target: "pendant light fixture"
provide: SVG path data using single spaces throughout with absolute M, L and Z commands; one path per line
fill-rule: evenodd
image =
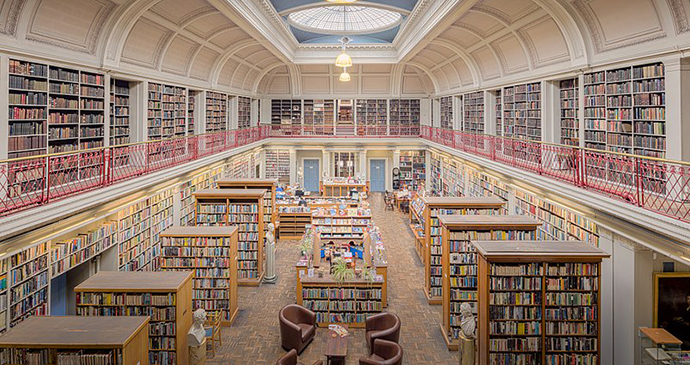
M 346 52 L 346 45 L 351 40 L 347 36 L 341 37 L 342 50 L 341 54 L 337 56 L 335 63 L 336 67 L 342 67 L 344 68 L 352 66 L 352 60 L 350 56 Z M 342 6 L 343 14 L 343 32 L 347 31 L 346 23 L 347 19 L 347 6 Z
M 347 71 L 345 67 L 339 78 L 339 81 L 344 82 L 349 82 L 351 79 L 350 75 Z

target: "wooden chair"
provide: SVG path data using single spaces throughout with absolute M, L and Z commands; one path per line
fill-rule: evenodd
M 204 326 L 206 333 L 207 347 L 210 343 L 211 353 L 214 358 L 215 356 L 215 346 L 217 342 L 219 346 L 222 346 L 221 325 L 221 321 L 223 317 L 223 311 L 209 312 L 207 314 L 207 320 Z
M 389 210 L 393 211 L 395 210 L 394 205 L 394 200 L 391 195 L 390 197 L 388 194 L 384 195 L 385 210 Z

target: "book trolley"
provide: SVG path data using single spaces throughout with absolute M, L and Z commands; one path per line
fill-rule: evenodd
M 424 291 L 429 304 L 441 304 L 442 298 L 442 263 L 441 226 L 437 215 L 443 214 L 466 215 L 496 215 L 500 213 L 500 208 L 506 203 L 502 200 L 495 197 L 478 198 L 466 197 L 418 197 L 411 203 L 410 216 L 423 227 L 423 234 L 424 244 L 421 248 L 423 260 L 425 266 Z
M 0 363 L 9 365 L 32 364 L 72 364 L 115 365 L 148 364 L 149 318 L 144 316 L 136 316 L 123 318 L 103 317 L 54 316 L 35 316 L 24 321 L 0 338 Z
M 261 179 L 257 178 L 253 179 L 229 179 L 225 178 L 217 181 L 216 183 L 219 189 L 265 189 L 266 191 L 263 203 L 263 214 L 264 232 L 266 232 L 268 228 L 268 223 L 273 223 L 277 232 L 278 224 L 276 206 L 276 188 L 278 183 L 277 179 Z
M 198 191 L 193 194 L 196 199 L 196 226 L 224 226 L 235 225 L 239 227 L 238 238 L 237 269 L 238 285 L 259 286 L 264 274 L 264 254 L 263 250 L 264 242 L 264 222 L 261 218 L 263 214 L 263 201 L 266 193 L 266 189 L 209 189 Z
M 101 271 L 74 288 L 76 295 L 76 314 L 80 316 L 151 316 L 148 328 L 149 338 L 149 360 L 143 363 L 162 365 L 187 364 L 188 352 L 187 333 L 192 323 L 192 272 L 119 272 Z
M 162 271 L 194 271 L 192 302 L 194 310 L 202 308 L 209 312 L 222 312 L 221 324 L 230 326 L 238 313 L 237 292 L 237 246 L 238 230 L 237 226 L 223 227 L 188 227 L 176 226 L 168 229 L 161 234 L 162 244 L 161 267 Z
M 461 319 L 460 314 L 460 306 L 466 301 L 476 308 L 477 296 L 477 275 L 476 256 L 472 241 L 479 240 L 536 240 L 536 230 L 542 223 L 528 216 L 510 215 L 482 216 L 476 215 L 440 215 L 439 219 L 443 229 L 442 236 L 442 266 L 443 270 L 442 285 L 442 321 L 441 328 L 447 347 L 451 350 L 457 350 Z
M 600 315 L 601 260 L 611 255 L 595 247 L 580 241 L 475 241 L 478 261 L 478 355 L 480 364 L 571 364 L 600 365 L 601 332 Z

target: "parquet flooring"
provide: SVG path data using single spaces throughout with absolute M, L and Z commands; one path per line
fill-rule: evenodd
M 441 307 L 428 305 L 422 290 L 424 269 L 414 250 L 413 236 L 406 224 L 402 213 L 385 211 L 382 196 L 376 194 L 370 198 L 374 223 L 380 227 L 388 253 L 388 311 L 398 314 L 402 320 L 401 344 L 404 350 L 404 364 L 433 364 L 438 365 L 458 363 L 458 353 L 447 351 L 439 327 L 441 320 Z M 278 244 L 277 255 L 277 266 L 278 280 L 276 284 L 263 284 L 258 287 L 240 287 L 238 295 L 240 308 L 236 321 L 232 326 L 222 329 L 223 344 L 207 362 L 209 365 L 272 364 L 285 353 L 280 344 L 278 312 L 282 306 L 295 302 L 295 264 L 299 257 L 298 242 L 281 240 Z M 309 365 L 318 360 L 325 360 L 325 329 L 319 328 L 315 339 L 300 356 L 300 362 Z M 358 359 L 367 352 L 363 329 L 352 329 L 348 345 L 347 364 L 358 364 Z

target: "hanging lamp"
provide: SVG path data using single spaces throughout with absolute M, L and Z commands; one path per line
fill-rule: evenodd
M 352 66 L 352 60 L 350 56 L 346 52 L 346 44 L 350 42 L 350 39 L 346 36 L 341 38 L 342 51 L 341 54 L 337 56 L 335 63 L 336 67 L 342 67 L 344 68 Z M 347 31 L 346 23 L 347 17 L 347 6 L 343 6 L 343 32 Z
M 351 76 L 350 75 L 347 71 L 345 67 L 339 78 L 339 81 L 344 82 L 348 82 L 351 80 Z

